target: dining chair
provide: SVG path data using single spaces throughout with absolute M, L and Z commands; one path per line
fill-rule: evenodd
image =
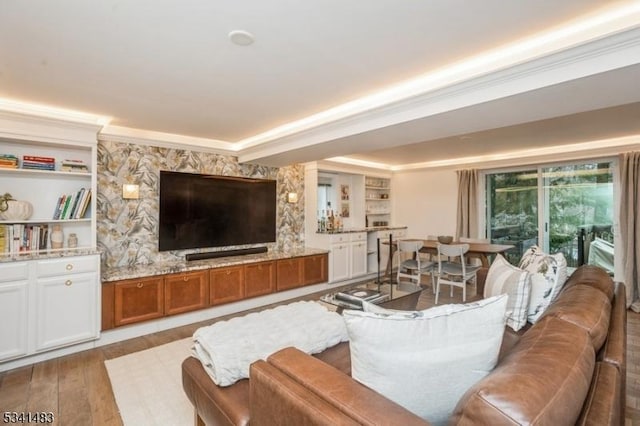
M 435 284 L 435 278 L 434 274 L 435 266 L 434 262 L 421 258 L 419 250 L 423 247 L 423 241 L 419 240 L 409 241 L 411 240 L 399 240 L 397 243 L 397 250 L 399 261 L 397 272 L 397 281 L 400 282 L 400 277 L 408 278 L 412 281 L 415 281 L 417 285 L 421 285 L 421 275 L 425 273 L 430 273 L 433 287 Z M 411 257 L 403 260 L 403 253 L 411 254 Z
M 463 237 L 459 237 L 458 241 L 461 243 L 467 243 L 486 244 L 490 244 L 490 239 L 486 238 L 475 238 Z M 468 264 L 481 266 L 482 262 L 478 256 L 470 256 L 469 254 L 467 261 Z
M 465 254 L 469 249 L 469 244 L 454 244 L 448 245 L 439 243 L 437 246 L 438 254 L 437 280 L 436 289 L 435 302 L 437 305 L 441 284 L 446 284 L 450 286 L 450 296 L 453 297 L 453 286 L 461 287 L 463 294 L 463 302 L 466 302 L 466 286 L 468 281 L 476 282 L 476 272 L 481 267 L 474 265 L 469 265 L 465 260 Z

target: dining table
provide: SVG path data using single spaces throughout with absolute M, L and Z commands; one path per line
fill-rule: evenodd
M 489 256 L 500 254 L 516 247 L 514 245 L 477 242 L 458 242 L 454 241 L 449 244 L 469 244 L 469 249 L 465 254 L 466 257 L 479 259 L 483 267 L 489 268 L 490 264 Z M 423 245 L 419 252 L 437 255 L 438 240 L 415 238 L 403 238 L 402 241 L 422 241 Z M 382 242 L 382 243 L 390 246 L 389 255 L 389 259 L 385 273 L 386 275 L 390 275 L 393 264 L 392 260 L 397 248 L 397 240 Z

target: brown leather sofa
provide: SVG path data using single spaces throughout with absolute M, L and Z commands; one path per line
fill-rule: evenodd
M 540 424 L 620 425 L 624 423 L 626 362 L 626 306 L 624 286 L 613 282 L 603 270 L 590 266 L 582 266 L 573 273 L 560 294 L 536 324 L 517 334 L 506 330 L 499 361 L 495 369 L 466 393 L 458 403 L 450 419 L 450 424 L 465 425 L 489 424 L 493 425 Z M 211 381 L 195 358 L 189 358 L 183 362 L 183 387 L 195 408 L 198 423 L 210 425 L 251 425 L 334 425 L 338 424 L 395 425 L 430 424 L 350 377 L 350 356 L 348 344 L 342 343 L 312 357 L 293 348 L 286 348 L 251 366 L 250 378 L 225 388 L 218 387 Z

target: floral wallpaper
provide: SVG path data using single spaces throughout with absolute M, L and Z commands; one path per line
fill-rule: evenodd
M 102 253 L 102 264 L 106 268 L 179 260 L 183 260 L 186 253 L 242 248 L 251 246 L 242 246 L 158 252 L 158 239 L 159 171 L 165 170 L 272 179 L 277 180 L 277 209 L 276 242 L 268 244 L 269 250 L 284 250 L 304 247 L 304 166 L 298 165 L 278 168 L 249 164 L 240 164 L 235 156 L 207 153 L 185 150 L 106 141 L 98 143 L 97 196 L 97 234 L 98 247 Z M 139 184 L 139 199 L 122 199 L 122 184 Z M 287 195 L 290 191 L 298 194 L 298 203 L 287 203 Z

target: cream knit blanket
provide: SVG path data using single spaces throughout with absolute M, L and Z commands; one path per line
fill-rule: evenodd
M 214 382 L 220 386 L 228 386 L 243 378 L 249 378 L 249 365 L 258 359 L 265 359 L 273 353 L 286 347 L 292 346 L 309 354 L 317 353 L 348 339 L 344 320 L 339 314 L 330 311 L 318 303 L 301 301 L 231 319 L 227 321 L 221 321 L 199 329 L 193 335 L 194 343 L 192 354 L 201 361 L 205 369 Z

